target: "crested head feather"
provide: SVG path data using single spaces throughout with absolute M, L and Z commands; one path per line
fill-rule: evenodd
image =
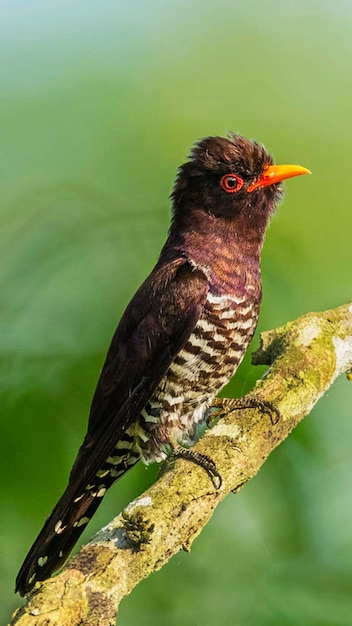
M 218 170 L 224 167 L 227 169 L 232 166 L 242 174 L 251 177 L 259 175 L 266 166 L 273 164 L 273 157 L 268 153 L 263 145 L 254 140 L 249 140 L 240 134 L 230 132 L 227 138 L 216 136 L 210 136 L 200 140 L 193 147 L 190 154 L 190 161 L 196 163 L 209 170 Z

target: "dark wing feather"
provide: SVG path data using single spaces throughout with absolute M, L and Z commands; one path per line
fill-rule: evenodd
M 208 289 L 207 279 L 201 271 L 194 270 L 184 258 L 178 258 L 167 264 L 157 266 L 135 295 L 124 314 L 112 340 L 92 402 L 87 434 L 75 461 L 66 490 L 55 507 L 29 552 L 16 579 L 16 588 L 22 595 L 28 592 L 37 580 L 43 580 L 52 574 L 63 563 L 84 529 L 77 521 L 85 515 L 90 519 L 102 499 L 95 498 L 85 488 L 88 483 L 96 481 L 96 473 L 102 466 L 127 428 L 135 420 L 166 372 L 175 355 L 181 350 L 194 328 L 202 312 Z M 54 530 L 58 523 L 66 530 L 59 533 Z
M 92 402 L 87 435 L 72 469 L 71 478 L 77 473 L 87 481 L 100 468 L 122 435 L 139 414 L 166 372 L 175 355 L 182 349 L 194 328 L 202 312 L 208 291 L 208 282 L 203 272 L 196 270 L 183 258 L 178 258 L 171 263 L 155 269 L 136 293 L 126 310 L 112 340 L 97 386 Z

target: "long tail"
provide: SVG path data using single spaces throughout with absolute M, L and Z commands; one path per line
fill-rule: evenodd
M 96 473 L 96 479 L 83 487 L 74 478 L 72 472 L 67 488 L 51 513 L 25 559 L 16 579 L 16 589 L 22 596 L 29 592 L 36 582 L 45 579 L 62 566 L 71 551 L 90 520 L 99 506 L 106 492 L 114 482 L 130 469 L 140 458 L 132 455 L 128 457 L 110 459 L 114 464 L 106 465 Z

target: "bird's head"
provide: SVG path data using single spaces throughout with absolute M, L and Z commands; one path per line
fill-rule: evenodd
M 172 196 L 173 204 L 174 221 L 191 218 L 191 214 L 204 212 L 228 222 L 244 222 L 250 226 L 265 227 L 283 193 L 281 182 L 287 178 L 310 173 L 306 168 L 296 165 L 274 165 L 273 159 L 263 146 L 255 141 L 251 141 L 238 134 L 230 134 L 228 138 L 214 136 L 200 140 L 192 149 L 189 161 L 180 167 Z

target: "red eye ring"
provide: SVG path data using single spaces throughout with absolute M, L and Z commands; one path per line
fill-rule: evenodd
M 230 193 L 234 193 L 239 191 L 242 187 L 244 183 L 243 179 L 238 176 L 238 175 L 230 173 L 223 176 L 220 180 L 220 185 L 225 192 Z

